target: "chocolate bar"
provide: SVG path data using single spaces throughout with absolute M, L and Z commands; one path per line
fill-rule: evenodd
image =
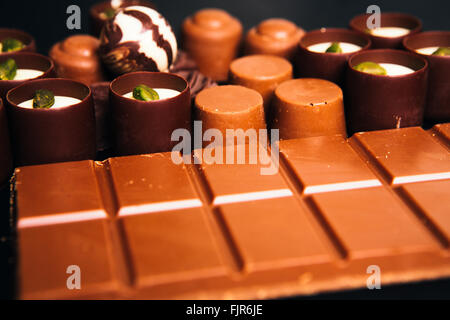
M 279 141 L 280 156 L 278 173 L 262 176 L 260 169 L 272 163 L 259 161 L 253 164 L 248 161 L 256 153 L 268 155 L 277 149 L 252 148 L 248 145 L 239 145 L 234 151 L 245 151 L 245 164 L 220 164 L 192 161 L 177 165 L 178 153 L 161 153 L 114 158 L 101 162 L 85 161 L 23 167 L 15 170 L 14 210 L 16 214 L 18 243 L 17 294 L 20 299 L 112 298 L 147 299 L 266 298 L 350 288 L 365 287 L 372 267 L 379 267 L 382 285 L 450 276 L 450 258 L 448 250 L 450 241 L 450 124 L 443 124 L 426 131 L 418 127 L 359 133 L 348 139 L 338 135 Z M 69 278 L 76 269 L 81 276 L 80 289 L 71 287 Z M 206 150 L 197 149 L 192 156 L 193 160 Z

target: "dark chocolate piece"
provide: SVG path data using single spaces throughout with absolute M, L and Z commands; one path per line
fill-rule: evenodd
M 6 189 L 8 184 L 9 179 L 12 173 L 13 166 L 12 157 L 10 146 L 9 134 L 6 111 L 1 98 L 0 100 L 0 192 Z
M 2 50 L 0 50 L 0 56 L 12 53 L 23 52 L 35 52 L 36 50 L 36 44 L 34 38 L 29 34 L 23 31 L 15 29 L 7 28 L 0 28 L 0 42 L 6 39 L 13 39 L 21 41 L 24 45 L 19 51 L 9 52 L 2 52 Z

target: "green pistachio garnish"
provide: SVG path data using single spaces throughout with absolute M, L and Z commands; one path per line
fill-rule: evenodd
M 15 78 L 17 70 L 17 65 L 15 61 L 16 60 L 9 58 L 11 59 L 8 59 L 4 62 L 0 64 L 0 80 L 12 80 Z
M 450 47 L 439 47 L 436 51 L 432 53 L 432 55 L 445 56 L 449 56 L 450 54 Z
M 33 108 L 40 109 L 48 109 L 52 107 L 54 105 L 55 101 L 53 92 L 50 91 L 45 89 L 40 89 L 35 92 L 35 95 L 33 99 Z
M 387 73 L 385 69 L 381 66 L 378 64 L 374 62 L 363 62 L 353 67 L 354 69 L 359 71 L 376 75 L 386 75 Z
M 6 38 L 1 41 L 1 51 L 4 52 L 9 52 L 16 51 L 20 50 L 26 46 L 19 40 L 10 38 Z
M 104 15 L 104 18 L 108 19 L 108 20 L 113 18 L 115 16 L 116 12 L 116 10 L 112 8 L 109 8 L 105 10 L 101 13 Z
M 157 92 L 153 89 L 143 84 L 141 84 L 134 88 L 133 93 L 133 97 L 138 100 L 145 101 L 159 100 L 159 96 Z
M 329 48 L 324 52 L 329 53 L 341 53 L 343 52 L 341 47 L 340 46 L 339 42 L 333 42 Z

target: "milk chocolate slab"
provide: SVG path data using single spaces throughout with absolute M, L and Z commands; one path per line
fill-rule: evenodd
M 60 223 L 66 223 L 84 220 L 101 219 L 107 216 L 103 206 L 95 174 L 93 161 L 86 161 L 61 163 L 54 165 L 43 165 L 23 167 L 16 170 L 16 176 L 17 182 L 15 186 L 17 198 L 18 227 L 23 228 L 49 225 Z
M 141 287 L 157 284 L 161 282 L 166 283 L 193 280 L 200 278 L 223 276 L 226 270 L 220 259 L 210 230 L 207 225 L 207 221 L 201 209 L 194 208 L 169 212 L 161 212 L 143 215 L 122 217 L 121 221 L 127 241 L 129 252 L 133 265 L 136 286 Z
M 400 187 L 402 192 L 420 212 L 422 212 L 445 238 L 448 246 L 450 239 L 450 199 L 449 195 L 450 185 L 450 180 L 444 180 L 440 181 L 429 181 L 404 185 Z
M 439 244 L 416 218 L 413 214 L 405 210 L 395 198 L 385 188 L 374 188 L 342 191 L 330 193 L 317 194 L 312 196 L 312 201 L 327 223 L 337 236 L 345 251 L 346 258 L 351 260 L 367 258 L 413 254 L 418 256 L 422 253 L 435 252 L 439 251 Z
M 430 180 L 446 179 L 450 177 L 450 153 L 421 128 L 417 127 L 409 128 L 359 133 L 355 134 L 351 139 L 360 144 L 367 152 L 370 158 L 374 160 L 390 184 L 398 184 Z
M 199 167 L 199 174 L 204 177 L 205 184 L 212 197 L 212 203 L 215 205 L 237 202 L 250 201 L 261 199 L 284 197 L 292 195 L 292 193 L 283 179 L 279 172 L 274 171 L 275 174 L 271 174 L 263 175 L 264 169 L 275 168 L 277 165 L 266 152 L 266 159 L 269 163 L 264 163 L 259 160 L 259 156 L 255 150 L 261 150 L 262 147 L 256 148 L 250 148 L 249 145 L 237 145 L 235 148 L 236 154 L 244 154 L 243 164 L 237 162 L 237 155 L 233 164 L 226 162 L 226 150 L 223 151 L 224 159 L 223 164 L 213 163 L 209 164 L 204 161 Z M 199 154 L 196 149 L 195 157 L 199 160 Z M 250 163 L 256 159 L 255 164 Z
M 110 170 L 120 209 L 118 213 L 121 216 L 171 210 L 180 208 L 199 207 L 202 205 L 192 186 L 187 173 L 185 165 L 177 165 L 172 162 L 172 153 L 158 153 L 154 154 L 109 159 Z
M 333 257 L 308 219 L 307 214 L 299 205 L 293 197 L 287 197 L 282 199 L 271 199 L 251 202 L 227 204 L 220 207 L 220 211 L 242 257 L 244 262 L 244 272 L 249 273 L 265 270 L 281 269 L 288 267 L 307 265 L 311 271 L 314 265 L 331 263 Z
M 111 267 L 110 257 L 111 253 L 107 243 L 104 225 L 101 220 L 52 225 L 36 228 L 19 228 L 18 233 L 19 250 L 18 258 L 20 262 L 18 271 L 19 295 L 20 299 L 50 299 L 83 297 L 87 298 L 97 295 L 107 298 L 112 296 L 116 286 Z M 67 279 L 73 274 L 73 270 L 67 273 L 69 266 L 79 266 L 81 290 L 68 290 L 67 282 L 74 284 Z
M 356 153 L 342 136 L 327 136 L 302 139 L 280 141 L 280 150 L 289 167 L 298 180 L 303 193 L 307 194 L 377 186 L 381 186 L 381 183 Z

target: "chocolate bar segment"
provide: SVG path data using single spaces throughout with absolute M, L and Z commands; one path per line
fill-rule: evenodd
M 368 167 L 342 136 L 331 136 L 315 137 L 306 139 L 288 140 L 280 141 L 280 151 L 290 170 L 296 177 L 304 194 L 309 194 L 321 192 L 325 192 L 368 187 L 381 186 L 381 183 Z
M 437 134 L 443 140 L 444 144 L 446 144 L 450 149 L 450 124 L 438 124 L 440 125 L 435 125 L 433 128 L 433 132 Z
M 87 220 L 106 218 L 107 214 L 104 209 L 95 174 L 93 161 L 86 161 L 61 163 L 56 165 L 43 165 L 18 168 L 15 173 L 17 182 L 15 186 L 17 197 L 16 209 L 18 216 L 18 229 Z
M 423 130 L 417 127 L 370 132 L 358 133 L 353 136 L 352 140 L 361 145 L 366 151 L 369 156 L 376 164 L 385 176 L 388 182 L 392 184 L 398 184 L 430 180 L 446 179 L 450 178 L 450 153 Z

